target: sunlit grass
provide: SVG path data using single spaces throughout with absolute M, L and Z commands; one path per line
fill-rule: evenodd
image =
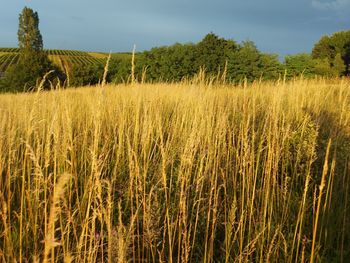
M 350 104 L 350 82 L 346 80 L 297 80 L 289 82 L 256 83 L 245 88 L 222 85 L 183 84 L 143 84 L 82 88 L 26 94 L 0 94 L 0 261 L 7 262 L 269 262 L 327 262 L 331 260 L 347 262 L 350 256 L 349 194 Z

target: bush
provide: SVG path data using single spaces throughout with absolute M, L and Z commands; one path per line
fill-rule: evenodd
M 53 65 L 44 52 L 38 52 L 27 52 L 21 53 L 18 63 L 11 65 L 5 73 L 4 77 L 0 83 L 0 91 L 9 92 L 14 92 L 29 91 L 34 89 L 41 81 L 44 76 L 51 71 L 50 75 L 47 76 L 47 80 L 42 87 L 46 89 L 50 88 L 51 84 L 54 84 L 59 81 L 64 81 L 65 76 L 60 70 L 57 66 Z
M 79 65 L 75 64 L 70 68 L 69 81 L 68 85 L 71 86 L 75 87 L 89 85 L 93 85 L 97 84 L 101 81 L 102 81 L 104 69 L 103 65 L 101 64 Z

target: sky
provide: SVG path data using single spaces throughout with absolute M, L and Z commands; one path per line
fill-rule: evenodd
M 176 43 L 197 43 L 208 33 L 212 32 L 222 37 L 240 42 L 247 40 L 253 41 L 262 52 L 279 54 L 281 58 L 286 55 L 307 52 L 311 52 L 313 45 L 324 35 L 350 29 L 350 0 L 176 0 L 65 0 L 0 0 L 0 47 L 14 47 L 18 45 L 17 39 L 18 17 L 23 7 L 27 6 L 38 12 L 40 20 L 40 29 L 44 42 L 44 47 L 50 49 L 68 49 L 105 52 L 122 52 L 131 51 L 135 43 L 137 51 L 147 50 L 157 46 L 170 45 Z

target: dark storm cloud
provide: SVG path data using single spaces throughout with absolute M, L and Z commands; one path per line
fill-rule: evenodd
M 16 36 L 18 14 L 23 6 L 27 5 L 38 11 L 41 21 L 40 27 L 43 34 L 46 48 L 59 48 L 93 50 L 110 51 L 131 51 L 134 42 L 139 50 L 148 49 L 154 46 L 167 45 L 177 42 L 197 42 L 207 33 L 211 31 L 224 37 L 234 39 L 240 42 L 247 39 L 253 40 L 259 48 L 267 52 L 278 53 L 282 55 L 299 52 L 309 52 L 314 44 L 322 35 L 345 29 L 350 26 L 350 0 L 296 0 L 292 1 L 282 0 L 247 0 L 243 1 L 223 0 L 186 0 L 145 0 L 117 1 L 113 0 L 97 1 L 93 0 L 27 1 L 14 1 L 6 0 L 0 11 L 1 22 L 0 29 L 0 46 L 5 45 L 4 37 L 9 37 L 11 31 L 16 32 L 12 35 Z M 7 41 L 16 45 L 15 37 Z

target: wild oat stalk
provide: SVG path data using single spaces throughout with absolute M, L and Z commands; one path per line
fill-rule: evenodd
M 50 208 L 50 212 L 48 224 L 48 229 L 44 240 L 45 244 L 44 253 L 44 258 L 42 262 L 47 263 L 49 258 L 50 252 L 51 254 L 55 251 L 53 249 L 61 244 L 55 240 L 55 223 L 57 219 L 57 216 L 60 210 L 60 205 L 59 207 L 60 200 L 63 196 L 65 191 L 66 184 L 70 181 L 71 175 L 67 174 L 63 174 L 58 180 L 58 182 L 56 186 L 55 184 L 54 192 L 51 203 Z

